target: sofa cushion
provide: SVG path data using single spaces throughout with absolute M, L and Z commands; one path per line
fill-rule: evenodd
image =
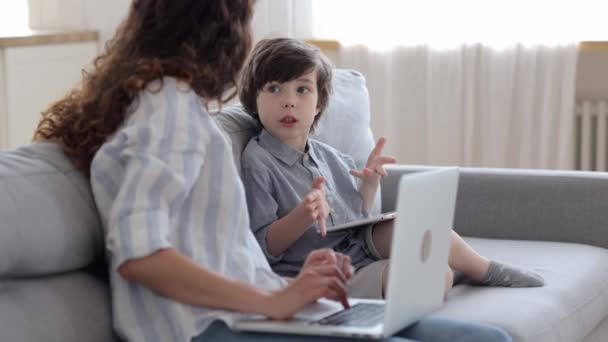
M 35 143 L 12 150 L 0 151 L 0 277 L 13 276 L 30 276 L 75 270 L 91 263 L 95 257 L 102 254 L 102 233 L 96 210 L 87 180 L 64 156 L 58 145 L 50 143 Z
M 65 274 L 24 279 L 0 280 L 0 336 L 2 341 L 20 342 L 41 341 L 72 341 L 105 342 L 117 341 L 112 330 L 112 326 L 109 289 L 106 282 L 96 278 L 90 274 L 83 272 L 72 272 Z
M 471 246 L 480 253 L 492 259 L 508 263 L 537 271 L 545 278 L 546 286 L 537 288 L 519 288 L 477 287 L 465 285 L 457 285 L 449 292 L 446 304 L 434 314 L 438 316 L 490 323 L 503 328 L 513 337 L 514 341 L 580 341 L 601 322 L 608 313 L 608 250 L 601 248 L 571 243 L 498 240 L 475 238 L 466 238 Z
M 375 143 L 370 126 L 370 116 L 369 95 L 363 75 L 357 71 L 344 69 L 334 69 L 333 85 L 334 91 L 330 98 L 327 108 L 323 114 L 312 137 L 329 145 L 353 157 L 357 167 L 363 168 Z M 256 121 L 246 113 L 240 103 L 223 108 L 219 114 L 215 115 L 216 120 L 228 135 L 232 143 L 233 155 L 238 168 L 240 171 L 240 156 L 248 141 L 259 132 L 260 128 Z M 380 206 L 380 190 L 379 192 L 372 212 L 379 212 Z

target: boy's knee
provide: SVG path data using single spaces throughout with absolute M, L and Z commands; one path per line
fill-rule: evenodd
M 447 296 L 448 291 L 452 288 L 454 277 L 454 273 L 450 267 L 447 268 L 446 275 L 444 297 Z

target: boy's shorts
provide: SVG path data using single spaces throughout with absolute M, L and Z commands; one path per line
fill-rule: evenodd
M 383 275 L 385 270 L 388 265 L 388 259 L 383 259 L 379 252 L 377 250 L 372 240 L 373 224 L 368 227 L 359 229 L 365 229 L 364 233 L 364 240 L 367 248 L 372 257 L 375 261 L 356 270 L 355 274 L 351 279 L 348 286 L 348 291 L 349 297 L 358 298 L 383 299 L 382 288 Z

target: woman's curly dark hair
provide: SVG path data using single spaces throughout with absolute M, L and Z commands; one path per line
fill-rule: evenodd
M 127 109 L 137 97 L 139 92 L 151 82 L 166 76 L 173 77 L 188 84 L 195 93 L 203 97 L 224 103 L 235 96 L 234 92 L 222 99 L 222 94 L 236 86 L 239 73 L 251 47 L 251 31 L 250 24 L 254 0 L 134 0 L 127 17 L 122 23 L 113 37 L 105 46 L 105 52 L 95 58 L 91 72 L 83 71 L 81 85 L 43 112 L 33 139 L 55 141 L 61 144 L 66 155 L 76 166 L 87 174 L 94 155 L 107 138 L 117 130 L 127 116 Z

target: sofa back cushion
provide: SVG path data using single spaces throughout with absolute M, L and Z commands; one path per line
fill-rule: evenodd
M 58 145 L 50 143 L 35 143 L 12 150 L 0 151 L 0 277 L 31 276 L 70 271 L 81 268 L 89 264 L 103 252 L 103 237 L 97 213 L 89 187 L 89 182 L 65 157 Z

